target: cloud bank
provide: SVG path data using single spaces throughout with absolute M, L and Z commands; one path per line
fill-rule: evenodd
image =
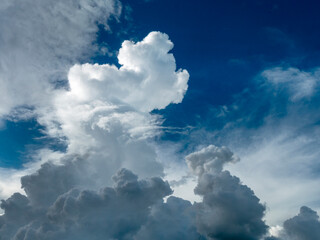
M 138 180 L 138 176 L 126 169 L 121 169 L 112 177 L 113 185 L 96 190 L 92 189 L 94 179 L 89 174 L 88 165 L 93 162 L 75 156 L 64 159 L 63 164 L 44 163 L 36 173 L 22 177 L 21 182 L 27 196 L 16 193 L 6 200 L 2 200 L 1 207 L 4 211 L 4 215 L 0 216 L 0 239 L 52 239 L 134 239 L 218 239 L 258 239 L 266 233 L 267 227 L 263 220 L 265 208 L 250 188 L 240 183 L 239 179 L 219 167 L 207 169 L 200 173 L 196 173 L 198 184 L 194 191 L 203 197 L 203 201 L 194 204 L 180 198 L 170 197 L 164 203 L 163 198 L 172 194 L 169 184 L 158 177 L 154 177 Z M 188 162 L 193 162 L 191 170 L 202 167 L 214 159 L 225 163 L 233 161 L 233 154 L 229 149 L 210 146 L 205 149 L 187 156 Z

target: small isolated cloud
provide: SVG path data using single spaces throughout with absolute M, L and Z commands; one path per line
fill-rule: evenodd
M 312 72 L 308 72 L 302 71 L 296 68 L 288 68 L 286 69 L 279 67 L 274 68 L 263 71 L 262 76 L 269 82 L 273 84 L 276 90 L 284 91 L 282 90 L 289 91 L 290 100 L 294 102 L 300 100 L 304 98 L 309 98 L 313 96 L 318 86 L 319 80 L 319 71 L 317 70 Z

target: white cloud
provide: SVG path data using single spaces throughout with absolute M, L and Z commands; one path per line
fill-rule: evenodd
M 317 69 L 312 72 L 308 72 L 302 71 L 296 68 L 289 68 L 285 69 L 280 67 L 269 69 L 262 72 L 262 76 L 268 81 L 273 84 L 277 91 L 284 89 L 288 89 L 290 96 L 290 100 L 295 102 L 304 98 L 308 98 L 312 97 L 315 92 L 318 85 L 320 79 L 319 70 Z
M 91 101 L 95 99 L 99 99 L 110 102 L 117 102 L 117 104 L 127 104 L 139 111 L 148 112 L 154 109 L 162 109 L 171 103 L 180 103 L 188 87 L 187 83 L 189 78 L 189 73 L 185 70 L 178 70 L 176 73 L 176 65 L 173 55 L 167 53 L 173 48 L 173 43 L 169 40 L 167 35 L 159 32 L 152 32 L 140 42 L 136 43 L 129 41 L 125 41 L 119 51 L 118 59 L 121 66 L 119 69 L 115 66 L 106 64 L 104 65 L 93 64 L 75 65 L 70 69 L 68 77 L 71 89 L 70 93 L 77 101 Z
M 47 105 L 57 82 L 66 80 L 66 74 L 70 66 L 90 55 L 96 50 L 94 43 L 98 29 L 97 24 L 98 23 L 108 28 L 107 21 L 112 15 L 116 17 L 120 14 L 121 6 L 117 0 L 83 0 L 79 1 L 65 0 L 15 0 L 13 1 L 1 1 L 0 6 L 0 50 L 1 54 L 0 59 L 0 118 L 4 115 L 9 114 L 12 109 L 19 106 L 39 106 Z

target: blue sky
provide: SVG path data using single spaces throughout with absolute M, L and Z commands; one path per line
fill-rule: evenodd
M 155 30 L 167 33 L 175 45 L 172 53 L 176 56 L 178 67 L 187 68 L 190 74 L 189 88 L 181 104 L 172 104 L 163 110 L 154 112 L 162 114 L 165 120 L 164 125 L 172 127 L 185 127 L 190 126 L 212 130 L 221 129 L 227 121 L 216 118 L 214 111 L 221 106 L 233 104 L 237 95 L 244 91 L 248 91 L 246 98 L 250 101 L 262 101 L 253 98 L 249 100 L 250 95 L 259 94 L 255 81 L 256 76 L 264 70 L 275 66 L 292 67 L 308 71 L 318 66 L 319 58 L 319 34 L 318 30 L 320 23 L 316 6 L 319 4 L 315 1 L 302 2 L 296 1 L 202 1 L 200 5 L 189 1 L 123 1 L 124 7 L 120 22 L 113 20 L 111 32 L 100 28 L 97 41 L 99 45 L 109 46 L 109 51 L 114 54 L 110 57 L 99 54 L 91 60 L 87 58 L 84 62 L 88 61 L 101 63 L 116 62 L 116 51 L 125 39 L 139 40 L 149 32 Z M 34 137 L 40 134 L 41 127 L 33 126 L 27 134 L 22 126 L 20 132 L 10 127 L 13 123 L 8 122 L 7 127 L 2 127 L 2 133 L 3 139 L 10 135 L 10 140 L 2 140 L 3 154 L 2 158 L 7 166 L 21 167 L 22 160 L 16 160 L 25 150 L 25 145 L 33 145 Z M 258 110 L 253 102 L 244 113 L 238 113 L 228 119 L 234 121 L 248 114 L 252 115 L 252 119 L 245 124 L 248 128 L 261 126 L 264 117 L 270 107 L 268 102 L 263 102 Z M 174 140 L 182 136 L 168 133 L 162 136 L 165 140 Z M 285 110 L 279 109 L 278 115 L 286 115 Z M 15 131 L 13 135 L 18 137 L 12 137 L 11 131 Z
M 155 215 L 141 221 L 140 231 L 133 230 L 132 239 L 144 239 L 160 230 L 150 226 L 161 219 L 164 209 L 178 206 L 184 209 L 192 208 L 199 222 L 187 221 L 176 227 L 191 227 L 189 237 L 222 240 L 232 237 L 261 240 L 316 239 L 320 234 L 318 230 L 310 229 L 311 234 L 293 231 L 303 218 L 308 218 L 316 229 L 320 226 L 317 213 L 320 209 L 320 163 L 320 115 L 319 111 L 320 95 L 320 21 L 318 1 L 261 0 L 202 0 L 197 2 L 182 0 L 83 0 L 77 5 L 72 1 L 28 0 L 22 4 L 5 1 L 0 5 L 0 31 L 4 33 L 0 40 L 0 90 L 0 175 L 0 198 L 7 198 L 17 191 L 23 195 L 12 195 L 7 204 L 25 195 L 28 206 L 42 205 L 45 212 L 60 199 L 78 196 L 74 188 L 96 191 L 97 198 L 101 197 L 100 188 L 111 187 L 116 190 L 122 188 L 123 181 L 138 184 L 135 174 L 141 179 L 155 177 L 168 181 L 168 185 L 163 181 L 161 194 L 154 189 L 141 191 L 158 192 L 159 199 L 145 208 L 155 208 Z M 220 207 L 226 219 L 238 211 L 238 205 L 253 205 L 255 219 L 252 232 L 240 231 L 231 236 L 219 228 L 244 229 L 235 223 L 215 222 L 216 216 L 211 206 Z M 231 207 L 224 204 L 217 206 L 221 192 L 209 188 L 211 181 L 219 182 L 224 190 L 233 185 L 231 197 L 236 200 Z M 14 233 L 3 227 L 0 216 L 0 235 L 14 237 Z M 160 206 L 156 202 L 172 193 L 178 199 L 172 199 Z M 242 214 L 237 223 L 250 221 L 250 215 Z M 40 237 L 47 236 L 41 228 L 31 227 Z M 205 216 L 196 211 L 197 206 L 212 215 Z M 168 239 L 174 239 L 176 231 L 168 232 Z M 12 228 L 18 235 L 20 223 Z M 122 236 L 121 231 L 107 236 Z M 83 236 L 92 237 L 86 229 Z M 50 184 L 58 179 L 57 187 Z M 5 203 L 2 208 L 5 214 L 7 210 Z

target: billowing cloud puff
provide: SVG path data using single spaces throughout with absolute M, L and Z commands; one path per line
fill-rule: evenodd
M 318 213 L 313 210 L 305 206 L 300 208 L 300 213 L 296 216 L 287 220 L 283 223 L 283 227 L 276 237 L 273 236 L 265 238 L 265 240 L 312 240 L 320 238 L 320 223 Z
M 61 195 L 57 194 L 57 198 L 54 203 L 48 207 L 43 207 L 28 201 L 34 197 L 30 193 L 28 198 L 20 194 L 15 194 L 7 200 L 2 202 L 1 206 L 6 213 L 0 217 L 0 239 L 32 240 L 41 239 L 53 240 L 64 239 L 133 239 L 133 236 L 147 220 L 152 205 L 162 202 L 163 197 L 167 196 L 172 192 L 168 184 L 159 178 L 153 178 L 146 180 L 138 180 L 137 176 L 128 170 L 122 169 L 113 177 L 115 183 L 113 188 L 109 187 L 102 189 L 98 192 L 94 191 L 73 189 Z M 56 193 L 60 191 L 60 185 L 51 184 L 50 187 L 58 189 Z M 48 188 L 44 185 L 39 188 Z M 63 184 L 67 184 L 66 178 Z M 33 183 L 38 184 L 35 180 Z M 42 192 L 48 191 L 43 189 Z
M 220 240 L 237 239 L 246 240 L 257 239 L 263 236 L 267 230 L 267 226 L 263 220 L 265 210 L 265 206 L 261 204 L 259 199 L 255 196 L 253 191 L 249 188 L 241 183 L 237 177 L 231 176 L 228 171 L 223 171 L 223 165 L 228 162 L 233 162 L 239 160 L 228 148 L 224 147 L 219 148 L 213 145 L 211 145 L 197 152 L 190 154 L 185 158 L 191 170 L 199 176 L 198 183 L 195 189 L 195 193 L 203 197 L 203 201 L 194 205 L 196 212 L 196 224 L 198 231 L 209 239 Z
M 199 177 L 195 193 L 203 196 L 203 201 L 193 204 L 180 198 L 170 197 L 165 203 L 162 199 L 172 193 L 168 183 L 157 177 L 141 180 L 129 170 L 122 169 L 113 176 L 114 186 L 97 189 L 96 179 L 100 178 L 101 172 L 94 173 L 90 167 L 93 160 L 77 156 L 66 158 L 59 164 L 46 163 L 35 173 L 22 178 L 22 186 L 25 190 L 27 196 L 17 193 L 8 199 L 2 202 L 1 206 L 4 211 L 4 215 L 0 217 L 0 239 L 29 240 L 46 239 L 50 240 L 67 239 L 86 239 L 101 240 L 106 238 L 111 239 L 133 239 L 137 240 L 150 239 L 213 239 L 217 240 L 240 239 L 257 239 L 265 233 L 267 228 L 262 219 L 265 207 L 259 203 L 259 200 L 247 186 L 241 184 L 238 178 L 231 176 L 228 171 L 217 170 L 212 172 L 210 168 Z M 217 155 L 218 161 L 223 161 L 224 156 Z M 227 148 L 216 148 L 217 152 Z M 206 159 L 210 161 L 212 156 Z M 111 176 L 106 171 L 106 175 Z
M 285 233 L 288 236 L 284 238 L 286 239 L 295 240 L 307 240 L 320 239 L 320 226 L 319 217 L 316 212 L 311 209 L 307 207 L 303 206 L 300 210 L 300 213 L 296 216 L 292 218 L 285 221 L 283 225 Z
M 173 197 L 169 197 L 166 203 L 161 203 L 157 205 L 153 208 L 147 224 L 142 227 L 139 231 L 135 237 L 135 240 L 147 240 L 151 239 L 156 240 L 190 240 L 201 239 L 201 235 L 197 231 L 195 224 L 195 212 L 190 202 L 179 198 Z
M 200 177 L 197 187 L 195 189 L 195 193 L 203 196 L 203 203 L 195 203 L 197 221 L 196 224 L 198 231 L 209 239 L 220 240 L 236 239 L 247 240 L 251 240 L 258 239 L 266 233 L 268 227 L 263 220 L 265 210 L 265 206 L 261 204 L 259 199 L 255 196 L 253 191 L 248 187 L 240 183 L 240 181 L 237 177 L 231 176 L 228 171 L 223 171 L 216 175 L 206 174 Z
M 140 111 L 148 112 L 154 109 L 160 109 L 164 108 L 171 103 L 180 103 L 187 89 L 189 76 L 187 70 L 180 70 L 176 72 L 176 66 L 174 56 L 168 53 L 172 48 L 173 44 L 169 39 L 167 35 L 159 32 L 152 32 L 140 42 L 136 43 L 129 41 L 123 43 L 118 56 L 119 62 L 122 66 L 118 69 L 116 66 L 107 64 L 103 65 L 93 64 L 75 65 L 70 69 L 68 77 L 71 89 L 70 93 L 77 101 L 87 101 L 97 99 L 112 102 L 127 104 Z
M 106 176 L 111 175 L 121 167 L 128 168 L 142 177 L 161 176 L 164 168 L 159 164 L 155 150 L 150 144 L 151 137 L 159 133 L 159 126 L 162 120 L 159 116 L 149 113 L 152 109 L 163 108 L 171 103 L 177 103 L 181 101 L 185 93 L 189 76 L 186 70 L 176 70 L 175 60 L 172 54 L 168 53 L 173 46 L 167 35 L 159 32 L 152 32 L 144 40 L 136 43 L 125 41 L 119 51 L 119 63 L 123 65 L 119 68 L 113 65 L 86 64 L 73 66 L 69 71 L 68 78 L 70 86 L 69 90 L 57 90 L 54 99 L 52 106 L 38 110 L 39 116 L 38 121 L 47 128 L 48 134 L 56 138 L 65 139 L 68 146 L 67 154 L 79 154 L 83 156 L 87 154 L 92 164 L 93 171 L 101 171 L 108 168 Z M 110 180 L 104 178 L 101 182 L 101 187 Z
M 187 156 L 186 157 L 186 161 L 189 167 L 193 172 L 195 174 L 199 176 L 203 175 L 204 173 L 208 173 L 221 172 L 223 168 L 224 164 L 225 164 L 229 162 L 234 162 L 239 161 L 239 158 L 232 153 L 228 148 L 223 146 L 222 148 L 212 145 L 209 146 L 205 148 L 204 148 L 199 151 L 192 153 Z

